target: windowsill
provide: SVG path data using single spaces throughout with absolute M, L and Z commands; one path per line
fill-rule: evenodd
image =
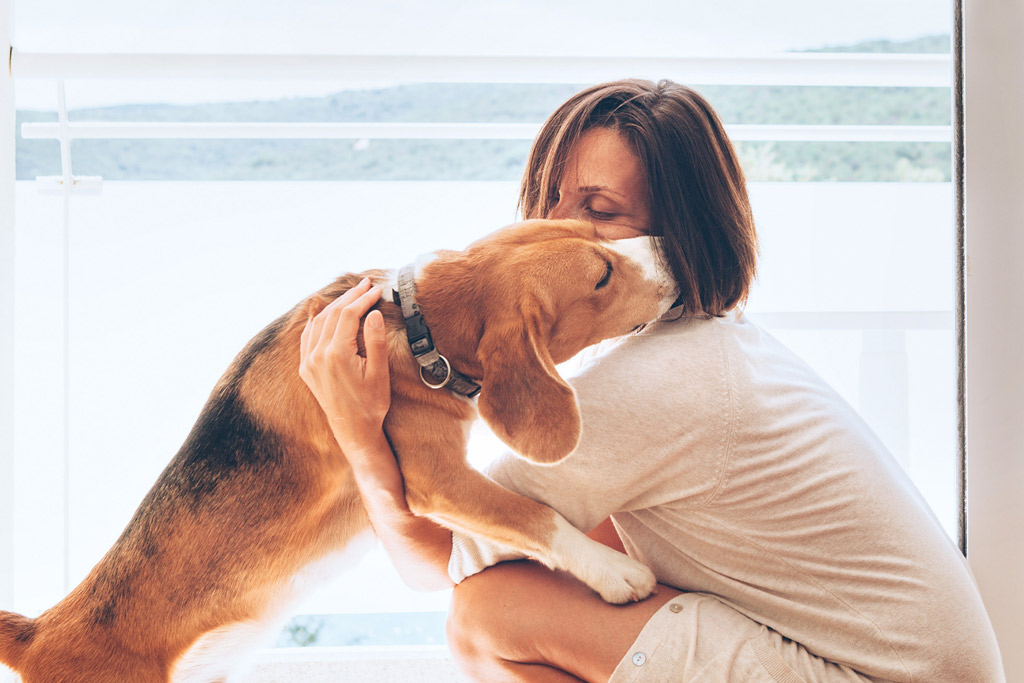
M 363 683 L 455 683 L 460 680 L 446 646 L 383 647 L 337 647 L 281 648 L 266 650 L 260 653 L 249 670 L 237 680 L 241 683 L 335 683 L 339 681 L 359 681 Z M 17 680 L 9 669 L 0 664 L 0 683 L 13 683 Z
M 304 683 L 334 682 L 340 680 L 373 683 L 414 683 L 418 681 L 434 683 L 456 682 L 460 680 L 446 646 L 407 646 L 403 647 L 341 647 L 279 648 L 262 652 L 246 675 L 241 678 L 242 683 L 283 683 L 300 680 Z

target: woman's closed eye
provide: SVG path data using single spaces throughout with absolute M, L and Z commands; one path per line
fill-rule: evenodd
M 613 220 L 619 216 L 619 214 L 614 212 L 602 211 L 595 210 L 591 207 L 584 207 L 584 211 L 592 218 L 601 221 L 608 221 Z

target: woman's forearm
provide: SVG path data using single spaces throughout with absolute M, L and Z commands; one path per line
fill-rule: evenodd
M 364 280 L 340 296 L 307 322 L 301 337 L 299 374 L 321 406 L 337 441 L 350 464 L 365 507 L 375 531 L 403 580 L 413 588 L 425 590 L 446 588 L 454 585 L 446 573 L 451 551 L 451 533 L 428 519 L 414 516 L 406 503 L 403 478 L 382 427 L 390 402 L 386 336 L 381 312 L 370 310 L 380 296 L 380 287 L 371 287 L 369 279 Z M 364 315 L 367 321 L 363 325 L 365 356 L 359 354 L 356 338 Z
M 414 515 L 406 503 L 404 485 L 389 444 L 381 432 L 378 438 L 367 440 L 355 451 L 351 445 L 346 451 L 352 464 L 356 482 L 372 525 L 387 554 L 404 582 L 415 590 L 436 590 L 451 588 L 454 584 L 447 572 L 452 546 L 451 532 L 427 518 Z

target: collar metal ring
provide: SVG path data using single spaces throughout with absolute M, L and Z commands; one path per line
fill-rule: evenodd
M 446 369 L 446 377 L 438 384 L 432 384 L 428 382 L 423 373 L 424 367 L 422 366 L 419 368 L 421 381 L 428 387 L 432 389 L 439 389 L 444 387 L 448 384 L 452 377 L 452 369 L 448 360 L 443 355 L 438 354 L 439 359 L 444 362 Z

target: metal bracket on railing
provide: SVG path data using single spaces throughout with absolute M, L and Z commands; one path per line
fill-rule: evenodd
M 71 183 L 71 192 L 76 194 L 97 195 L 102 192 L 102 176 L 72 176 Z M 65 193 L 64 176 L 36 176 L 36 183 L 41 195 L 60 195 Z

